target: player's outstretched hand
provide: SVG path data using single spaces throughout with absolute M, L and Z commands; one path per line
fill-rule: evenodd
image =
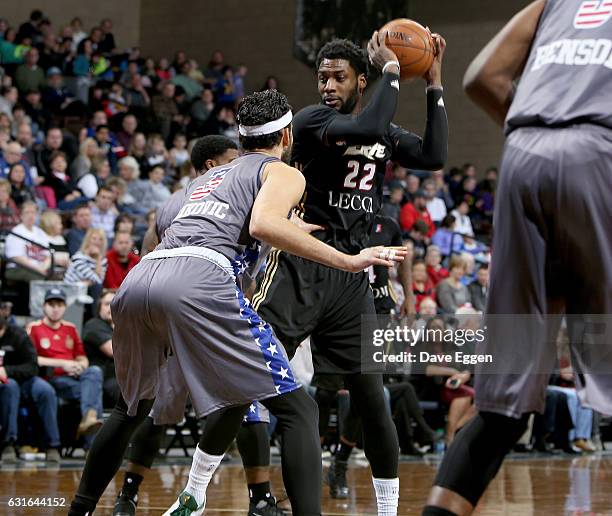
M 296 225 L 301 229 L 309 234 L 315 231 L 323 230 L 326 229 L 322 226 L 305 222 L 305 221 L 298 216 L 295 212 L 291 213 L 290 221 Z
M 446 46 L 446 40 L 439 34 L 433 32 L 432 36 L 434 47 L 435 56 L 432 64 L 430 68 L 423 77 L 427 82 L 428 86 L 442 86 L 441 71 L 442 61 Z
M 380 33 L 378 31 L 374 31 L 373 35 L 368 43 L 367 48 L 369 59 L 373 66 L 374 66 L 380 71 L 387 62 L 392 61 L 398 61 L 396 54 L 386 45 L 387 31 Z
M 349 268 L 350 272 L 360 272 L 372 265 L 394 266 L 396 262 L 400 262 L 403 261 L 407 253 L 406 247 L 391 247 L 377 246 L 363 249 L 359 255 L 354 255 L 350 257 Z

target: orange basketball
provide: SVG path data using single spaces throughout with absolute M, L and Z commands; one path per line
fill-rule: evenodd
M 408 19 L 396 19 L 387 23 L 380 29 L 380 33 L 388 32 L 386 43 L 389 48 L 397 55 L 400 65 L 400 75 L 402 79 L 407 79 L 421 76 L 428 71 L 433 62 L 434 56 L 434 45 L 431 35 L 427 29 L 415 21 Z

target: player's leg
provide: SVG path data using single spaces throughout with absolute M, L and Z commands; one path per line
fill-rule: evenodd
M 203 513 L 206 502 L 206 490 L 212 477 L 222 460 L 227 449 L 237 435 L 249 405 L 240 405 L 218 411 L 208 416 L 199 442 L 194 453 L 191 467 L 187 484 L 174 503 L 163 515 L 169 516 L 176 510 L 189 510 L 188 514 L 199 515 Z
M 128 462 L 121 490 L 117 498 L 113 512 L 113 516 L 129 516 L 135 514 L 138 498 L 138 490 L 145 476 L 150 470 L 160 448 L 165 429 L 164 425 L 155 425 L 152 417 L 148 416 L 139 426 L 134 433 L 128 447 L 126 455 Z
M 569 148 L 563 157 L 567 161 L 561 171 L 559 204 L 556 210 L 566 216 L 557 218 L 559 232 L 564 243 L 564 258 L 567 264 L 567 323 L 572 355 L 571 359 L 575 380 L 581 403 L 602 413 L 612 413 L 612 322 L 609 317 L 612 312 L 612 204 L 609 200 L 612 196 L 612 157 L 609 151 L 612 140 L 612 133 L 609 129 L 582 126 L 564 130 L 561 144 Z
M 319 415 L 319 434 L 322 444 L 329 425 L 329 421 L 332 408 L 337 399 L 337 390 L 329 389 L 323 387 L 317 386 L 314 399 L 317 404 Z
M 474 419 L 458 432 L 455 439 L 445 454 L 443 461 L 438 470 L 434 486 L 428 499 L 428 505 L 421 513 L 426 516 L 458 515 L 462 516 L 470 514 L 490 482 L 497 473 L 505 456 L 520 437 L 526 428 L 528 415 L 520 419 L 480 411 Z
M 374 374 L 357 374 L 346 375 L 346 384 L 351 394 L 352 401 L 361 417 L 363 429 L 364 451 L 372 469 L 373 482 L 376 493 L 379 516 L 396 514 L 399 496 L 398 462 L 399 458 L 399 446 L 397 433 L 388 406 L 384 391 L 382 375 Z
M 331 462 L 328 472 L 328 480 L 330 488 L 330 495 L 332 498 L 345 499 L 349 497 L 350 491 L 346 477 L 348 466 L 348 461 L 353 450 L 362 435 L 362 428 L 361 419 L 357 410 L 351 400 L 350 394 L 345 391 L 338 398 L 339 442 Z
M 397 435 L 386 398 L 381 374 L 362 374 L 362 316 L 369 316 L 372 320 L 365 320 L 366 324 L 377 325 L 373 298 L 367 274 L 354 274 L 328 269 L 327 297 L 323 316 L 311 338 L 314 368 L 317 373 L 346 373 L 345 383 L 351 394 L 351 400 L 362 419 L 364 450 L 371 466 L 378 507 L 378 515 L 396 515 L 399 496 L 399 481 L 397 473 L 399 454 L 399 447 Z
M 262 516 L 284 516 L 284 511 L 277 506 L 276 498 L 272 494 L 270 482 L 270 457 L 269 412 L 260 402 L 253 402 L 249 407 L 240 430 L 236 438 L 237 446 L 243 462 L 249 497 L 249 516 L 258 514 Z
M 169 346 L 165 324 L 165 313 L 163 309 L 152 315 L 150 305 L 169 302 L 167 292 L 160 296 L 150 295 L 157 282 L 157 273 L 161 263 L 143 263 L 130 274 L 113 300 L 112 307 L 115 328 L 113 338 L 113 349 L 117 379 L 122 391 L 122 395 L 102 428 L 98 433 L 89 452 L 81 480 L 70 510 L 74 515 L 92 512 L 108 484 L 119 468 L 126 449 L 134 431 L 150 412 L 158 385 L 160 368 L 165 362 L 164 351 Z
M 473 420 L 457 433 L 440 466 L 424 514 L 470 514 L 489 483 L 497 473 L 505 456 L 524 431 L 528 412 L 543 411 L 549 374 L 556 358 L 556 321 L 546 314 L 555 314 L 560 307 L 561 292 L 554 292 L 552 287 L 563 283 L 552 280 L 558 272 L 554 249 L 549 248 L 550 227 L 547 222 L 545 202 L 557 188 L 549 176 L 550 162 L 524 151 L 538 145 L 539 131 L 517 131 L 510 136 L 505 149 L 495 215 L 496 227 L 493 243 L 495 249 L 487 308 L 487 337 L 476 352 L 491 354 L 500 368 L 493 374 L 485 374 L 478 368 L 475 377 L 476 407 L 479 412 Z M 508 317 L 496 314 L 517 314 Z
M 259 514 L 263 516 L 284 516 L 284 511 L 277 507 L 275 498 L 272 494 L 270 482 L 270 438 L 268 432 L 268 421 L 254 421 L 252 409 L 258 412 L 268 410 L 256 402 L 249 407 L 246 420 L 243 424 L 236 438 L 238 449 L 242 459 L 249 495 L 249 514 Z
M 140 484 L 151 467 L 160 447 L 163 436 L 165 425 L 177 425 L 184 418 L 188 395 L 188 388 L 175 356 L 171 355 L 160 371 L 158 394 L 149 416 L 136 430 L 128 447 L 126 457 L 128 464 L 124 477 L 123 485 L 115 503 L 114 516 L 134 514 L 138 501 L 137 496 Z
M 70 508 L 69 514 L 73 516 L 82 515 L 93 512 L 98 501 L 111 480 L 120 467 L 126 449 L 134 431 L 147 416 L 153 404 L 153 400 L 140 400 L 135 416 L 128 415 L 128 408 L 122 396 L 111 414 L 97 434 L 89 451 L 79 486 Z
M 322 485 L 321 462 L 321 450 L 318 435 L 318 412 L 316 404 L 302 387 L 289 393 L 260 401 L 277 419 L 277 431 L 281 437 L 281 454 L 283 478 L 286 490 L 291 502 L 292 514 L 308 516 L 321 514 L 321 497 Z
M 191 399 L 198 416 L 210 415 L 212 408 L 226 406 L 230 400 L 237 404 L 248 403 L 238 418 L 232 411 L 230 424 L 224 421 L 233 431 L 233 422 L 238 421 L 234 432 L 222 427 L 218 441 L 206 434 L 192 467 L 196 497 L 201 493 L 202 479 L 200 471 L 208 465 L 212 469 L 238 431 L 244 413 L 254 398 L 281 400 L 263 403 L 279 418 L 279 427 L 287 437 L 282 440 L 284 445 L 294 444 L 296 449 L 295 457 L 285 452 L 283 458 L 289 461 L 284 463 L 285 483 L 295 511 L 313 504 L 312 499 L 320 489 L 320 478 L 311 466 L 313 458 L 319 457 L 318 467 L 320 472 L 320 450 L 316 428 L 316 406 L 295 380 L 284 349 L 273 333 L 270 325 L 261 319 L 236 285 L 234 279 L 206 261 L 195 258 L 180 258 L 173 262 L 181 277 L 190 278 L 188 283 L 177 285 L 175 272 L 172 282 L 168 281 L 167 290 L 180 289 L 183 299 L 188 298 L 190 303 L 178 303 L 176 307 L 165 308 L 171 312 L 169 323 L 174 353 L 187 380 Z M 318 480 L 318 485 L 310 488 L 306 499 L 302 499 L 297 491 L 290 488 L 295 484 L 314 484 Z M 320 495 L 314 503 L 316 510 L 303 513 L 320 513 Z M 289 472 L 295 468 L 299 473 L 306 472 L 298 479 Z M 313 450 L 309 436 L 311 429 L 315 445 Z M 300 454 L 307 449 L 306 461 Z M 203 497 L 196 507 L 200 510 Z

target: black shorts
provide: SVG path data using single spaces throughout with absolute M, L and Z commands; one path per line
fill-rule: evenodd
M 314 368 L 317 373 L 347 374 L 361 372 L 361 316 L 375 314 L 374 301 L 366 272 L 351 273 L 331 268 L 275 249 L 269 256 L 266 272 L 258 285 L 257 291 L 253 298 L 253 306 L 260 316 L 271 325 L 291 358 L 296 348 L 310 335 Z

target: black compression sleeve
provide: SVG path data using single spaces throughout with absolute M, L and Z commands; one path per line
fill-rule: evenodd
M 325 132 L 325 139 L 328 145 L 340 140 L 347 140 L 349 144 L 364 144 L 373 143 L 382 138 L 389 126 L 395 114 L 399 91 L 399 74 L 388 72 L 383 75 L 375 89 L 370 100 L 365 108 L 358 115 L 341 115 L 333 117 Z
M 392 131 L 392 136 L 396 144 L 393 159 L 399 162 L 403 167 L 433 170 L 442 168 L 447 159 L 448 145 L 448 120 L 442 97 L 442 89 L 431 89 L 427 90 L 427 120 L 423 139 L 413 134 L 398 128 Z

